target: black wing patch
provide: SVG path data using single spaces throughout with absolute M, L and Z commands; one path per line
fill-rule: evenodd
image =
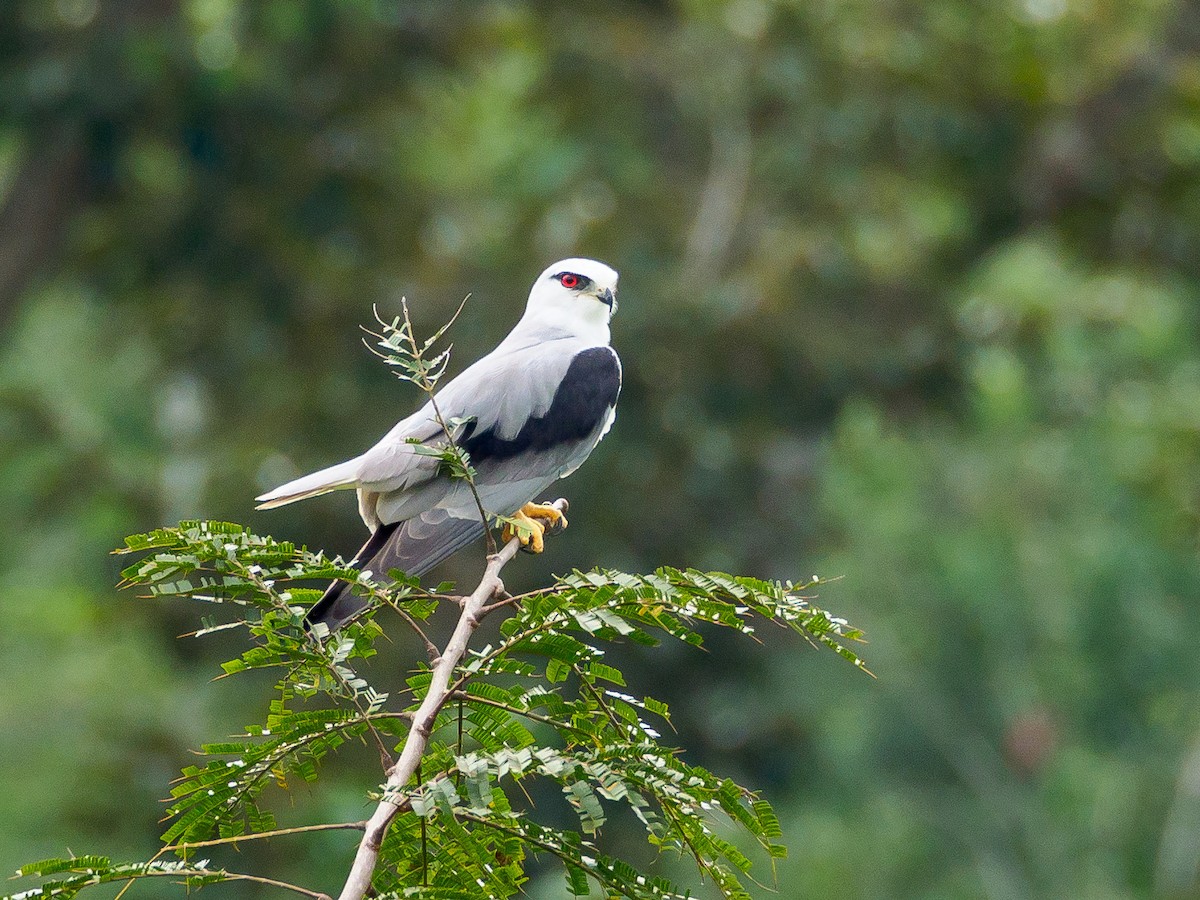
M 461 445 L 469 453 L 473 463 L 507 459 L 529 451 L 545 451 L 561 444 L 582 441 L 592 434 L 601 424 L 618 399 L 621 383 L 621 367 L 617 356 L 610 346 L 587 348 L 573 358 L 563 379 L 555 393 L 550 407 L 543 416 L 529 419 L 514 438 L 508 440 L 498 437 L 492 427 L 475 435 L 474 423 L 467 425 Z

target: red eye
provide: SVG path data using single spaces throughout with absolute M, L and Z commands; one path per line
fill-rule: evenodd
M 569 273 L 561 275 L 559 280 L 563 287 L 570 289 L 572 289 L 578 286 L 580 281 L 579 276 Z

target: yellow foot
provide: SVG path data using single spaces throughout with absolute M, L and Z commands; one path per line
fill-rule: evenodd
M 565 515 L 554 506 L 532 503 L 528 503 L 510 517 L 523 527 L 519 528 L 511 524 L 506 524 L 502 531 L 502 539 L 505 544 L 514 537 L 518 537 L 524 549 L 534 553 L 541 553 L 544 549 L 544 534 L 548 527 L 566 528 L 568 523 Z

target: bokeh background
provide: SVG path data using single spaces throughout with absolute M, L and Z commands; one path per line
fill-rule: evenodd
M 356 549 L 363 533 L 349 496 L 328 497 L 269 514 L 250 509 L 259 489 L 359 452 L 418 401 L 361 346 L 359 326 L 408 297 L 422 329 L 440 324 L 468 291 L 473 297 L 454 333 L 456 370 L 494 344 L 518 317 L 532 276 L 562 255 L 597 255 L 623 271 L 614 338 L 626 365 L 616 428 L 563 492 L 574 502 L 571 531 L 506 572 L 511 587 L 569 567 L 687 565 L 775 577 L 837 576 L 820 601 L 867 630 L 874 680 L 789 638 L 625 655 L 637 688 L 668 699 L 690 757 L 760 788 L 779 807 L 793 855 L 778 870 L 779 897 L 1200 897 L 1200 620 L 1196 550 L 1200 463 L 1200 9 L 1177 0 L 752 0 L 574 4 L 263 0 L 6 0 L 0 21 L 0 871 L 69 849 L 135 859 L 153 854 L 166 785 L 201 741 L 219 739 L 263 714 L 269 682 L 210 682 L 225 646 L 177 639 L 201 613 L 118 594 L 112 549 L 128 534 L 187 517 L 227 518 L 336 552 Z M 332 890 L 352 853 L 346 836 L 256 848 L 253 866 Z M 276 797 L 281 815 L 357 818 L 375 769 L 335 764 L 327 786 Z M 560 896 L 558 875 L 530 887 L 536 897 Z M 444 571 L 468 579 L 473 558 Z

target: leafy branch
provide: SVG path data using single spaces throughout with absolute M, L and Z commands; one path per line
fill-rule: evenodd
M 369 350 L 394 369 L 397 377 L 415 385 L 427 395 L 430 407 L 445 439 L 443 446 L 414 445 L 416 451 L 439 459 L 446 476 L 463 480 L 468 486 L 485 529 L 486 550 L 489 557 L 497 552 L 495 540 L 488 525 L 491 520 L 483 504 L 475 482 L 476 473 L 470 464 L 469 453 L 458 443 L 456 434 L 466 426 L 467 422 L 447 419 L 441 412 L 436 397 L 436 386 L 448 367 L 453 344 L 435 353 L 433 348 L 458 318 L 469 299 L 467 295 L 449 320 L 430 337 L 422 342 L 416 338 L 406 298 L 401 298 L 402 315 L 389 321 L 380 316 L 377 308 L 373 308 L 374 317 L 382 329 L 382 333 L 364 329 L 376 342 L 375 346 L 363 340 Z
M 465 598 L 422 590 L 409 580 L 383 585 L 332 559 L 225 522 L 187 522 L 128 539 L 126 552 L 151 552 L 124 570 L 126 583 L 155 599 L 183 598 L 236 615 L 224 624 L 210 620 L 194 633 L 201 638 L 235 625 L 247 634 L 251 646 L 223 666 L 223 678 L 270 667 L 281 673 L 267 716 L 238 738 L 203 746 L 208 762 L 188 767 L 173 789 L 163 849 L 189 866 L 87 864 L 69 858 L 23 870 L 50 878 L 41 896 L 68 896 L 94 883 L 135 880 L 174 871 L 186 885 L 238 879 L 236 873 L 186 862 L 194 849 L 260 839 L 301 840 L 311 829 L 361 829 L 359 848 L 342 897 L 431 890 L 482 878 L 496 898 L 519 891 L 527 853 L 547 853 L 563 860 L 568 886 L 585 897 L 589 882 L 625 898 L 668 897 L 682 892 L 659 879 L 638 880 L 597 848 L 612 802 L 628 806 L 642 823 L 650 844 L 689 856 L 726 897 L 745 897 L 741 879 L 751 860 L 714 830 L 713 810 L 751 837 L 769 859 L 782 855 L 777 822 L 764 800 L 700 768 L 688 766 L 659 736 L 671 713 L 659 699 L 631 694 L 623 674 L 606 660 L 605 645 L 621 640 L 653 647 L 664 637 L 702 647 L 706 631 L 722 626 L 752 637 L 760 620 L 786 627 L 862 666 L 854 647 L 861 633 L 814 604 L 813 583 L 796 584 L 664 568 L 645 576 L 605 570 L 568 573 L 542 589 L 500 602 L 501 570 L 516 552 L 515 538 L 493 557 L 479 586 Z M 401 750 L 378 793 L 375 812 L 367 822 L 279 830 L 265 800 L 271 792 L 319 780 L 321 762 L 348 742 L 372 738 Z M 357 671 L 385 632 L 381 617 L 402 615 L 423 624 L 441 603 L 454 606 L 458 621 L 429 664 L 417 660 L 406 691 L 372 689 Z M 303 627 L 303 611 L 321 592 L 302 585 L 335 573 L 354 582 L 372 600 L 367 612 L 326 641 L 315 640 Z M 578 834 L 536 826 L 528 817 L 527 784 L 553 782 L 579 819 Z M 487 614 L 505 611 L 498 642 L 472 650 L 469 640 Z M 497 867 L 497 852 L 512 863 Z
M 420 706 L 415 713 L 399 759 L 389 772 L 378 807 L 368 821 L 364 835 L 339 900 L 362 900 L 370 888 L 385 833 L 392 820 L 410 801 L 403 795 L 404 789 L 415 773 L 434 728 L 438 715 L 451 696 L 450 679 L 467 650 L 468 642 L 482 620 L 484 606 L 504 589 L 499 574 L 521 546 L 519 538 L 513 537 L 499 553 L 491 555 L 481 582 L 464 603 L 457 625 L 431 674 L 430 683 Z
M 82 856 L 63 859 L 50 859 L 27 865 L 18 870 L 18 876 L 54 876 L 38 887 L 10 895 L 2 900 L 33 900 L 37 898 L 54 898 L 64 900 L 75 897 L 82 889 L 99 885 L 158 878 L 172 878 L 189 890 L 224 882 L 248 882 L 277 888 L 315 900 L 330 900 L 327 894 L 275 879 L 218 868 L 210 868 L 208 859 L 189 864 L 186 860 L 155 860 L 144 863 L 114 864 L 108 858 L 99 856 Z
M 597 885 L 607 897 L 653 900 L 688 896 L 684 889 L 603 852 L 604 832 L 615 805 L 633 813 L 651 847 L 687 857 L 727 900 L 744 900 L 752 861 L 742 842 L 771 865 L 785 854 L 777 819 L 766 799 L 685 759 L 681 751 L 664 743 L 660 731 L 672 721 L 667 703 L 634 692 L 606 655 L 609 644 L 626 641 L 653 648 L 665 637 L 699 648 L 712 628 L 726 628 L 752 638 L 761 621 L 788 629 L 866 670 L 856 651 L 861 632 L 814 604 L 819 581 L 792 583 L 668 568 L 641 575 L 605 569 L 569 572 L 543 588 L 511 596 L 499 576 L 521 544 L 516 536 L 488 556 L 486 571 L 473 591 L 462 597 L 445 584 L 431 591 L 399 571 L 382 581 L 336 558 L 223 521 L 189 521 L 128 538 L 121 552 L 142 555 L 124 570 L 122 584 L 156 600 L 189 600 L 205 609 L 193 639 L 237 629 L 249 646 L 222 665 L 222 679 L 267 669 L 278 675 L 266 715 L 234 738 L 202 746 L 203 762 L 186 767 L 171 789 L 162 847 L 148 862 L 116 863 L 101 856 L 68 856 L 28 865 L 18 874 L 42 883 L 8 898 L 70 898 L 93 885 L 123 883 L 119 897 L 146 879 L 172 878 L 189 889 L 224 882 L 249 881 L 319 900 L 330 900 L 318 890 L 193 859 L 197 849 L 218 852 L 248 841 L 300 840 L 322 831 L 360 832 L 340 898 L 512 898 L 523 890 L 529 858 L 542 854 L 560 860 L 570 894 L 587 898 Z M 320 780 L 322 763 L 352 741 L 376 746 L 383 771 L 368 820 L 279 828 L 270 807 L 274 794 Z M 405 305 L 402 317 L 381 324 L 378 355 L 429 395 L 444 441 L 428 449 L 443 460 L 446 475 L 468 481 L 486 527 L 469 459 L 454 440 L 464 423 L 444 419 L 432 398 L 450 353 L 432 349 L 446 329 L 418 343 Z M 404 689 L 368 684 L 363 669 L 394 619 L 422 644 Z M 364 609 L 335 633 L 305 627 L 305 612 L 323 593 L 312 585 L 333 578 L 347 580 L 366 602 Z M 548 792 L 572 812 L 578 829 L 539 824 L 533 799 Z M 495 612 L 505 615 L 492 644 L 471 647 L 480 623 Z M 442 606 L 454 609 L 454 627 L 440 638 L 430 619 Z

